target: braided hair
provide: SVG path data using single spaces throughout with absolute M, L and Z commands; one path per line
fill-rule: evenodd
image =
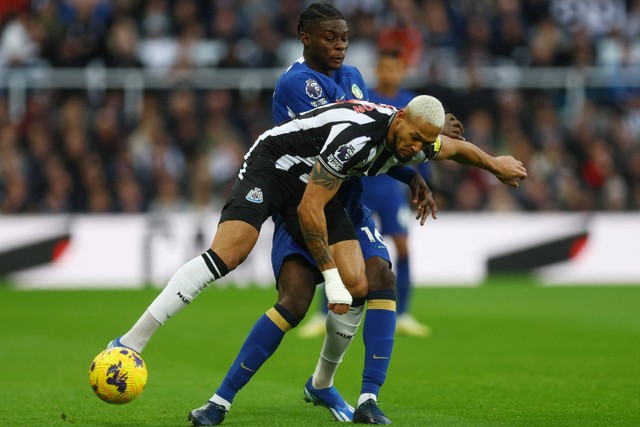
M 297 33 L 299 38 L 308 23 L 315 22 L 319 22 L 337 19 L 345 19 L 341 12 L 331 4 L 327 3 L 312 3 L 306 10 L 301 13 L 298 22 Z

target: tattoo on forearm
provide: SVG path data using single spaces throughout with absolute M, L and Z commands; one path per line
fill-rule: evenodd
M 316 163 L 310 175 L 310 181 L 316 184 L 324 187 L 330 190 L 334 190 L 338 188 L 341 184 L 341 180 L 336 177 L 329 172 L 325 169 L 318 163 Z
M 304 228 L 302 231 L 304 239 L 311 254 L 318 265 L 321 269 L 327 263 L 331 262 L 332 258 L 330 254 L 329 247 L 326 236 L 320 230 L 309 230 L 305 231 Z

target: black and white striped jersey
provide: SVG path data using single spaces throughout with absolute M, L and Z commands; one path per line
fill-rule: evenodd
M 402 162 L 394 156 L 393 150 L 385 144 L 391 122 L 398 110 L 390 106 L 361 101 L 346 101 L 320 107 L 304 113 L 293 119 L 262 134 L 257 140 L 245 156 L 245 162 L 238 175 L 241 180 L 249 163 L 255 158 L 267 158 L 273 161 L 275 168 L 288 172 L 307 184 L 313 164 L 319 160 L 324 167 L 338 178 L 343 179 L 384 173 L 392 167 L 426 162 L 437 155 L 440 146 L 432 144 L 429 149 L 419 153 L 407 162 Z

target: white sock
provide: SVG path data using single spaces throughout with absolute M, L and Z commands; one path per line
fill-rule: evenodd
M 198 296 L 200 292 L 210 284 L 216 278 L 207 265 L 202 256 L 198 256 L 182 266 L 175 272 L 164 289 L 151 304 L 148 308 L 149 313 L 161 324 L 164 324 L 170 317 L 174 316 Z
M 208 400 L 210 401 L 219 405 L 223 405 L 228 412 L 230 409 L 231 403 L 225 399 L 216 394 L 215 394 Z
M 312 384 L 314 388 L 321 389 L 328 388 L 333 385 L 334 378 L 336 371 L 353 339 L 362 319 L 364 311 L 364 305 L 357 307 L 350 307 L 349 311 L 343 315 L 338 315 L 330 311 L 328 314 L 326 323 L 327 331 L 320 357 L 313 375 Z
M 201 255 L 193 259 L 182 266 L 176 271 L 165 287 L 130 330 L 122 336 L 121 343 L 141 353 L 154 333 L 171 317 L 175 315 L 187 305 L 209 284 L 216 278 Z
M 152 335 L 161 325 L 147 310 L 143 314 L 130 330 L 120 338 L 120 342 L 127 347 L 131 348 L 139 353 L 142 353 Z
M 360 396 L 357 403 L 357 407 L 359 406 L 366 401 L 370 399 L 372 399 L 377 402 L 377 397 L 375 394 L 369 393 L 364 393 L 360 395 Z

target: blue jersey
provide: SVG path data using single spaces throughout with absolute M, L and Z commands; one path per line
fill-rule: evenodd
M 368 100 L 368 89 L 361 74 L 356 67 L 344 65 L 338 70 L 333 71 L 331 77 L 310 68 L 302 56 L 282 74 L 277 83 L 274 92 L 272 107 L 274 123 L 280 124 L 308 110 L 335 102 L 353 99 Z M 379 256 L 387 260 L 390 258 L 386 247 L 379 236 L 369 210 L 362 204 L 362 184 L 358 178 L 342 182 L 339 194 L 356 230 L 365 259 L 374 256 Z M 281 216 L 274 214 L 275 229 L 273 238 L 272 259 L 273 270 L 277 280 L 284 259 L 290 255 L 297 254 L 302 256 L 314 266 L 315 262 L 306 249 L 299 246 L 287 231 Z
M 301 57 L 283 73 L 276 85 L 273 97 L 272 109 L 274 124 L 278 125 L 305 111 L 334 102 L 352 99 L 368 100 L 368 92 L 362 76 L 358 69 L 344 64 L 339 70 L 334 70 L 331 77 L 311 69 Z

